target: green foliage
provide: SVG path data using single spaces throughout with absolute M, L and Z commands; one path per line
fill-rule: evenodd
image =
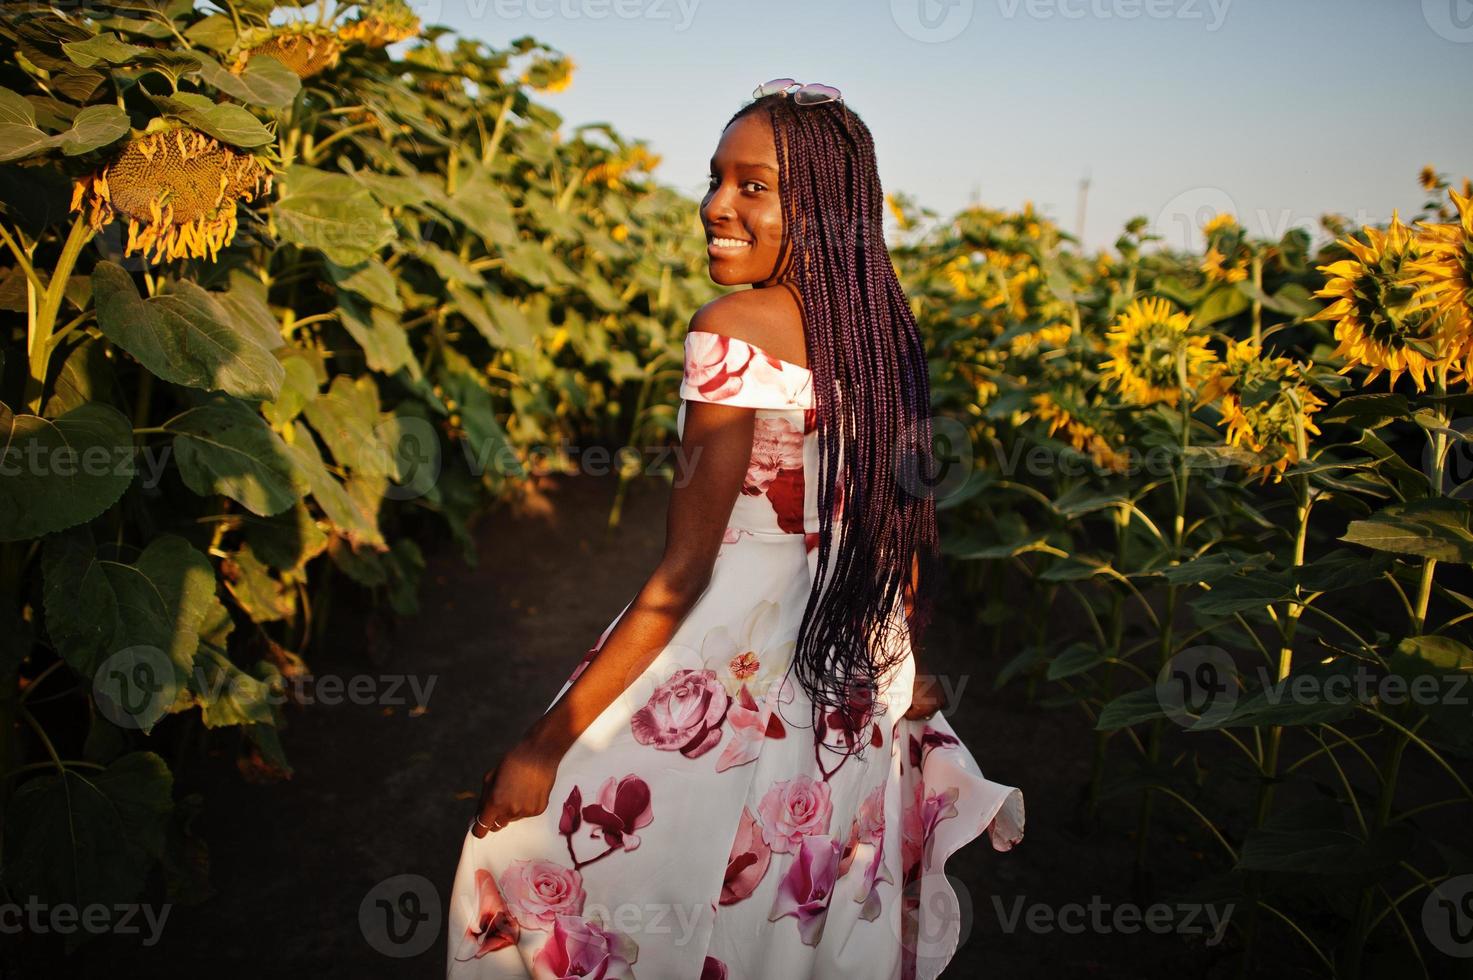
M 175 900 L 207 892 L 169 857 L 182 849 L 169 764 L 192 731 L 235 730 L 243 766 L 265 776 L 291 773 L 276 729 L 285 678 L 305 669 L 330 590 L 359 589 L 395 615 L 415 610 L 425 561 L 417 538 L 447 532 L 474 561 L 468 524 L 478 509 L 519 491 L 543 446 L 663 436 L 650 386 L 669 385 L 679 326 L 711 295 L 692 203 L 647 178 L 655 157 L 603 125 L 567 134 L 530 86 L 565 82 L 568 61 L 526 37 L 500 49 L 435 28 L 390 49 L 348 32 L 335 63 L 301 77 L 286 56 L 252 53 L 289 23 L 354 16 L 356 3 L 306 13 L 293 3 L 236 3 L 215 14 L 181 1 L 99 19 L 28 4 L 0 12 L 0 180 L 5 186 L 0 267 L 7 341 L 0 384 L 0 429 L 12 463 L 0 485 L 0 581 L 13 631 L 0 664 L 0 804 L 4 804 L 4 887 L 51 901 L 131 901 L 160 861 Z M 273 179 L 253 198 L 219 191 L 221 161 Z M 162 261 L 138 241 L 151 231 L 176 235 L 178 257 Z
M 1434 368 L 1428 390 L 1394 392 L 1362 381 L 1368 363 L 1346 360 L 1312 295 L 1325 281 L 1307 268 L 1346 258 L 1342 245 L 1325 245 L 1312 259 L 1302 231 L 1262 242 L 1221 217 L 1205 230 L 1218 259 L 1149 251 L 1142 218 L 1120 238 L 1120 257 L 1085 254 L 1045 218 L 974 207 L 945 222 L 910 230 L 895 258 L 931 349 L 936 410 L 971 435 L 973 470 L 939 501 L 944 548 L 977 601 L 976 627 L 1006 659 L 997 683 L 1026 683 L 1029 698 L 1079 711 L 1098 737 L 1085 817 L 1122 792 L 1139 793 L 1136 872 L 1144 882 L 1163 833 L 1152 830 L 1155 803 L 1200 826 L 1219 859 L 1210 885 L 1244 898 L 1232 922 L 1248 959 L 1277 922 L 1331 973 L 1353 976 L 1367 942 L 1424 958 L 1441 954 L 1405 922 L 1437 883 L 1459 873 L 1460 832 L 1473 809 L 1467 775 L 1473 744 L 1469 642 L 1470 488 L 1454 463 L 1466 457 L 1467 434 L 1451 421 L 1468 403 L 1448 385 L 1460 372 L 1456 357 Z M 1180 371 L 1173 404 L 1106 361 L 1162 355 L 1116 347 L 1144 296 L 1166 301 L 1191 318 L 1186 338 L 1205 339 L 1211 354 L 1200 378 Z

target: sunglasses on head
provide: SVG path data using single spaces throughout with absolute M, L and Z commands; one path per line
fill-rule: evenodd
M 780 78 L 768 81 L 757 87 L 753 93 L 753 99 L 759 99 L 770 95 L 779 94 L 790 97 L 798 105 L 811 105 L 834 101 L 843 102 L 842 92 L 834 87 L 817 83 L 801 84 L 791 78 Z

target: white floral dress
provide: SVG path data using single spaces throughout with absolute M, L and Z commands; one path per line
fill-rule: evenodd
M 906 720 L 916 665 L 908 656 L 890 676 L 873 710 L 829 713 L 821 740 L 814 737 L 809 700 L 788 670 L 818 557 L 817 446 L 811 372 L 737 338 L 694 330 L 687 334 L 678 429 L 683 434 L 686 401 L 696 400 L 756 408 L 751 463 L 707 588 L 657 658 L 585 731 L 562 759 L 547 810 L 478 839 L 467 830 L 450 900 L 447 977 L 679 980 L 905 979 L 937 976 L 955 952 L 961 915 L 943 864 L 958 848 L 985 833 L 996 850 L 1007 850 L 1023 838 L 1024 808 L 1019 790 L 987 780 L 940 712 L 925 721 Z M 606 628 L 557 697 L 596 654 L 623 611 Z M 846 755 L 842 746 L 865 742 L 863 756 Z

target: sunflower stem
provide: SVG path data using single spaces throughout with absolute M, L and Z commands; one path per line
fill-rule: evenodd
M 1189 481 L 1187 454 L 1190 444 L 1192 407 L 1195 391 L 1188 389 L 1185 350 L 1178 354 L 1178 379 L 1180 390 L 1180 426 L 1179 449 L 1173 481 L 1175 501 L 1172 529 L 1170 564 L 1179 564 L 1185 534 L 1185 518 Z M 1178 586 L 1168 582 L 1164 609 L 1161 619 L 1161 629 L 1158 653 L 1158 671 L 1165 668 L 1174 648 L 1174 621 L 1178 597 Z M 1154 795 L 1149 786 L 1142 791 L 1137 830 L 1135 868 L 1138 882 L 1144 878 Z M 1160 717 L 1153 719 L 1149 732 L 1146 753 L 1150 777 L 1159 761 L 1164 722 Z
M 28 334 L 29 375 L 26 382 L 24 399 L 32 414 L 40 414 L 50 357 L 53 350 L 52 335 L 70 276 L 82 249 L 94 234 L 84 214 L 79 214 L 75 219 L 52 273 L 51 280 L 41 297 Z
M 1262 321 L 1262 304 L 1260 298 L 1263 294 L 1262 290 L 1263 282 L 1263 262 L 1261 252 L 1255 248 L 1252 252 L 1251 271 L 1254 288 L 1251 311 L 1252 333 L 1252 341 L 1256 347 L 1261 343 Z

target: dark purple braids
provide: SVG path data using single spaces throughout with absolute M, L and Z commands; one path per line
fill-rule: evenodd
M 768 111 L 775 139 L 784 227 L 782 254 L 791 257 L 783 278 L 800 294 L 809 364 L 814 383 L 819 449 L 818 503 L 821 519 L 817 572 L 800 627 L 791 670 L 813 703 L 815 734 L 836 726 L 842 737 L 837 744 L 824 737 L 825 746 L 861 756 L 878 719 L 874 699 L 882 679 L 907 656 L 905 619 L 891 614 L 910 578 L 912 557 L 918 559 L 923 586 L 915 597 L 910 635 L 913 645 L 931 619 L 939 560 L 935 501 L 924 481 L 937 472 L 932 446 L 929 373 L 923 341 L 889 256 L 883 234 L 884 203 L 871 133 L 861 119 L 841 102 L 797 107 L 790 98 L 774 94 L 745 105 L 730 121 L 759 110 Z M 834 522 L 835 488 L 842 485 L 842 522 Z

